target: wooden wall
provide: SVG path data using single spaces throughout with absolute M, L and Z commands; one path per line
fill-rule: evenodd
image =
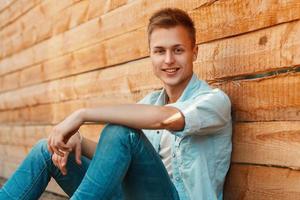
M 107 103 L 134 103 L 150 91 L 161 88 L 161 84 L 152 74 L 145 31 L 149 16 L 157 9 L 165 7 L 176 7 L 186 10 L 195 21 L 197 30 L 197 43 L 199 47 L 198 59 L 195 63 L 195 72 L 214 86 L 222 88 L 230 97 L 233 105 L 234 129 L 232 163 L 225 187 L 225 199 L 229 200 L 290 199 L 300 199 L 300 37 L 300 0 L 294 0 L 119 0 L 0 0 L 0 176 L 7 177 L 13 172 L 35 142 L 41 138 L 46 137 L 53 126 L 74 110 L 83 107 L 92 107 Z M 102 125 L 82 126 L 83 134 L 97 141 Z

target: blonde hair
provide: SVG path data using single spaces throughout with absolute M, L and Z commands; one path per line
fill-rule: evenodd
M 180 9 L 176 8 L 165 8 L 155 12 L 150 18 L 147 30 L 148 36 L 148 42 L 150 45 L 150 37 L 153 31 L 157 28 L 172 28 L 176 26 L 183 26 L 187 31 L 190 37 L 192 45 L 192 47 L 194 47 L 196 42 L 196 32 L 195 28 L 194 23 L 188 14 L 184 11 Z

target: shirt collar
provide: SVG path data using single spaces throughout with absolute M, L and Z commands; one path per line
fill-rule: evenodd
M 197 77 L 197 76 L 194 72 L 192 76 L 192 77 L 188 84 L 184 90 L 180 97 L 177 101 L 177 102 L 181 102 L 186 100 L 187 99 L 193 94 L 195 90 L 201 86 L 201 83 Z M 157 99 L 157 100 L 154 105 L 165 105 L 166 93 L 165 89 L 163 88 L 160 93 Z

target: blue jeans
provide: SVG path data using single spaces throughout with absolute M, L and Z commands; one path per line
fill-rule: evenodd
M 38 199 L 45 189 L 51 177 L 53 177 L 66 193 L 73 199 L 82 199 L 87 200 L 91 199 L 114 200 L 126 199 L 131 200 L 175 200 L 179 199 L 177 191 L 170 178 L 159 156 L 151 144 L 146 137 L 141 131 L 118 125 L 109 124 L 103 130 L 92 161 L 82 156 L 82 165 L 76 164 L 74 155 L 70 154 L 68 161 L 67 168 L 68 172 L 66 176 L 62 175 L 59 169 L 52 164 L 51 155 L 47 149 L 47 145 L 46 140 L 42 140 L 37 143 L 16 171 L 5 184 L 0 191 L 0 200 L 16 199 L 29 200 Z

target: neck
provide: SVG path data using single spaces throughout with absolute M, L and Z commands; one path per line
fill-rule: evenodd
M 167 103 L 174 103 L 179 99 L 182 94 L 184 90 L 188 84 L 192 77 L 192 75 L 190 78 L 186 79 L 184 83 L 178 86 L 172 87 L 174 86 L 166 86 L 165 84 L 166 95 L 167 93 L 166 102 Z

